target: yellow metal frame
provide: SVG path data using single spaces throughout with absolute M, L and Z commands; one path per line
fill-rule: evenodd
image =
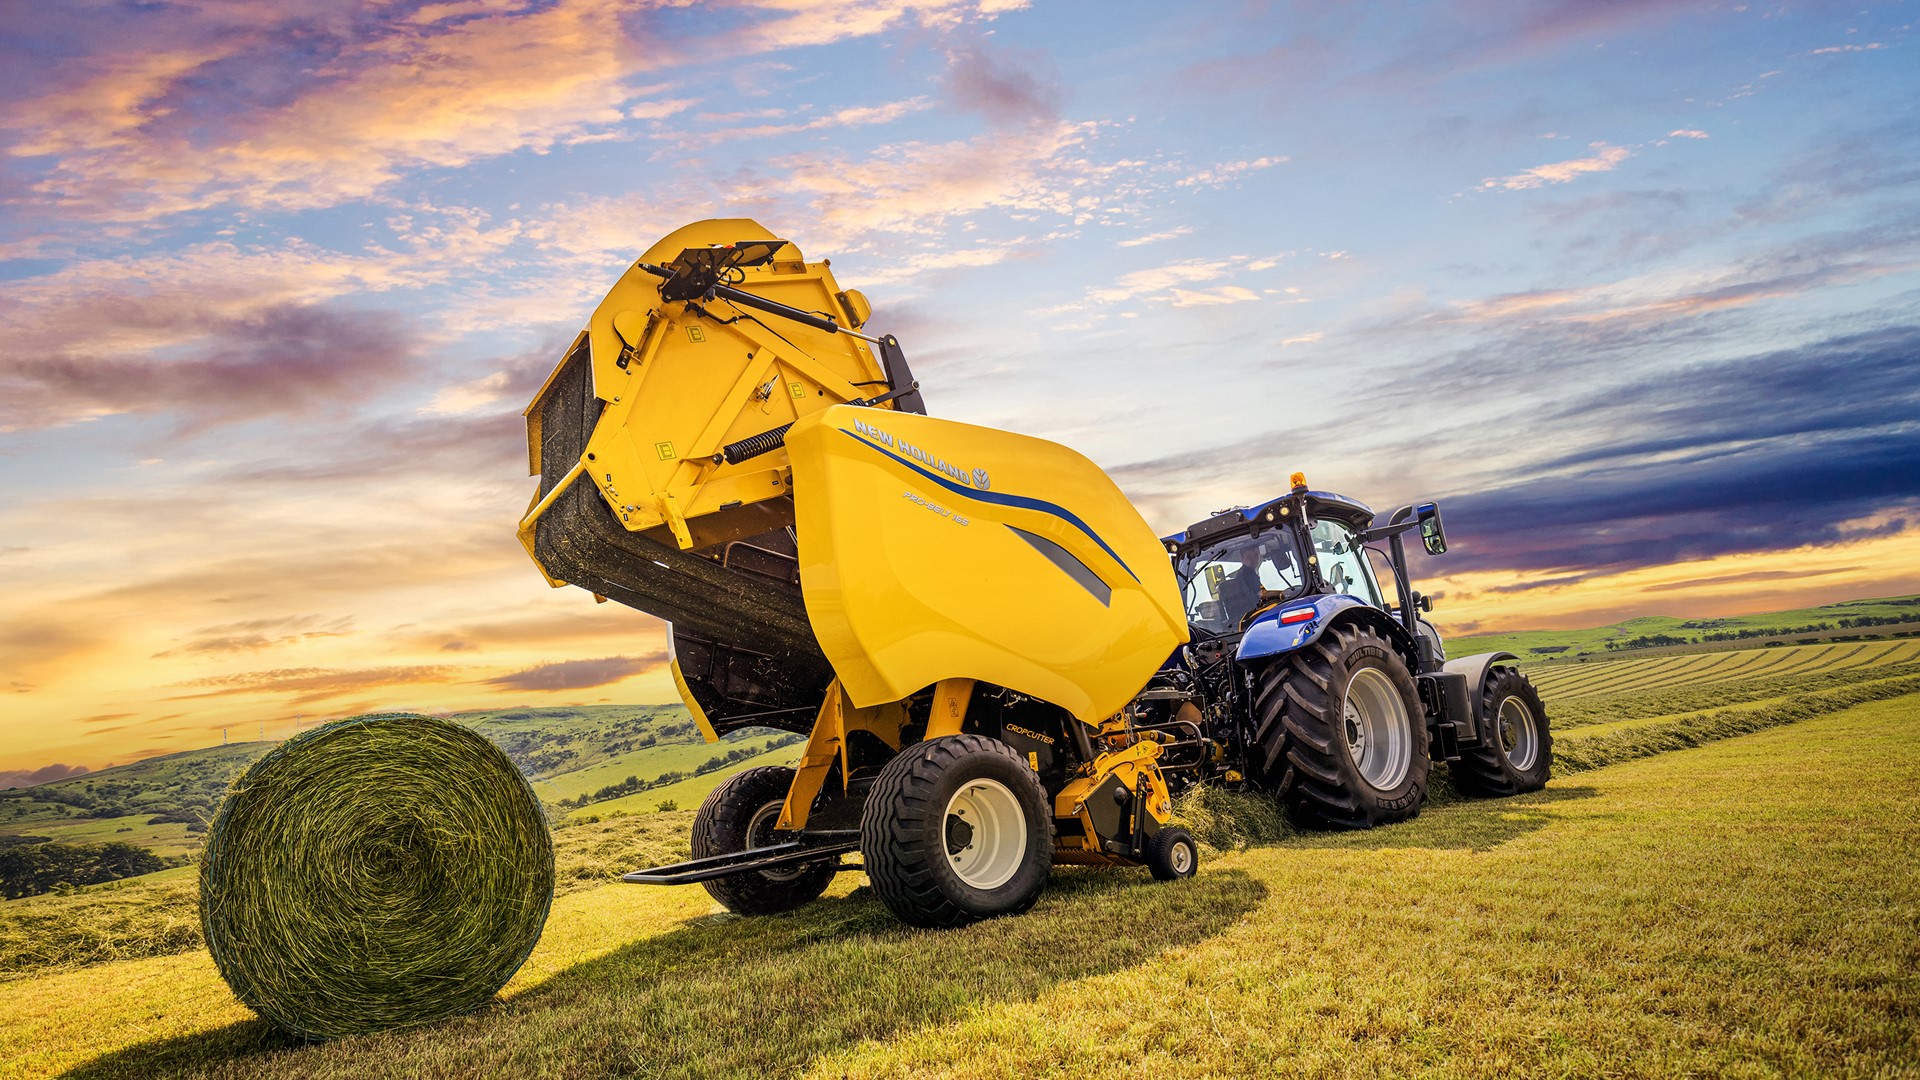
M 1111 860 L 1101 847 L 1101 841 L 1086 805 L 1096 789 L 1110 776 L 1117 776 L 1130 790 L 1147 795 L 1146 812 L 1159 824 L 1164 824 L 1172 816 L 1172 798 L 1158 765 L 1163 749 L 1159 742 L 1141 738 L 1128 747 L 1098 755 L 1090 768 L 1063 787 L 1054 800 L 1054 817 L 1078 819 L 1082 825 L 1081 837 L 1061 837 L 1059 847 L 1064 851 L 1081 852 Z
M 904 747 L 902 729 L 907 719 L 904 701 L 862 708 L 851 705 L 836 679 L 829 687 L 811 732 L 807 746 L 792 782 L 776 829 L 797 830 L 805 827 L 814 800 L 819 795 L 834 764 L 838 762 L 843 783 L 850 773 L 846 743 L 850 733 L 857 730 L 869 731 L 896 752 Z

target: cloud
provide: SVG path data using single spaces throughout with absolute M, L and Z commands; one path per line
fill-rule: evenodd
M 89 773 L 88 767 L 83 765 L 68 765 L 55 763 L 33 770 L 16 770 L 0 771 L 0 789 L 31 787 Z
M 1227 285 L 1213 290 L 1191 290 L 1176 288 L 1170 290 L 1173 307 L 1213 306 L 1258 300 L 1260 295 L 1242 286 Z
M 665 654 L 658 654 L 636 658 L 622 656 L 588 660 L 563 661 L 545 664 L 521 671 L 488 679 L 486 684 L 504 689 L 528 691 L 556 691 L 581 689 L 610 684 L 659 667 L 665 663 Z
M 1535 166 L 1512 175 L 1485 179 L 1479 185 L 1480 190 L 1528 190 L 1551 184 L 1567 183 L 1585 174 L 1611 171 L 1633 154 L 1628 149 L 1596 141 L 1588 147 L 1595 152 L 1588 156 Z
M 0 121 L 14 178 L 39 211 L 98 221 L 145 221 L 218 206 L 281 210 L 317 209 L 377 196 L 406 174 L 622 137 L 627 119 L 659 119 L 691 106 L 691 98 L 657 98 L 658 86 L 636 87 L 632 77 L 658 69 L 818 45 L 895 30 L 912 23 L 942 31 L 1012 9 L 992 0 L 753 0 L 737 5 L 727 30 L 664 47 L 654 25 L 676 5 L 654 2 L 626 10 L 594 0 L 566 0 L 514 8 L 476 4 L 435 4 L 400 19 L 340 8 L 243 1 L 228 4 L 117 11 L 112 31 L 91 33 L 66 11 L 32 15 L 42 35 L 62 27 L 66 48 L 20 55 L 32 93 L 9 94 Z
M 415 340 L 399 315 L 326 306 L 282 305 L 206 328 L 201 339 L 184 355 L 173 357 L 103 354 L 73 346 L 49 356 L 13 355 L 0 360 L 0 430 L 38 427 L 107 415 L 163 412 L 177 417 L 186 431 L 267 417 L 337 411 L 374 397 L 411 374 Z
M 660 132 L 653 137 L 684 149 L 706 147 L 733 140 L 766 138 L 821 130 L 884 125 L 932 108 L 935 103 L 929 98 L 922 96 L 875 106 L 855 106 L 843 108 L 805 121 L 777 124 L 763 124 L 734 127 L 704 127 L 681 131 Z
M 1585 572 L 1631 569 L 1723 555 L 1835 544 L 1920 529 L 1920 403 L 1920 327 L 1908 326 L 1824 340 L 1776 352 L 1702 364 L 1591 390 L 1528 422 L 1535 430 L 1591 432 L 1582 449 L 1534 463 L 1531 475 L 1448 499 L 1447 517 L 1460 541 L 1448 557 L 1450 572 L 1489 568 Z
M 220 654 L 257 651 L 274 646 L 294 644 L 318 638 L 344 636 L 353 621 L 351 617 L 328 619 L 318 614 L 248 619 L 205 627 L 193 632 L 187 641 L 173 649 L 156 655 L 162 657 L 185 653 Z
M 1283 156 L 1263 156 L 1255 159 L 1232 161 L 1209 167 L 1175 181 L 1176 187 L 1218 186 L 1252 172 L 1261 170 L 1290 161 L 1291 157 Z
M 1669 138 L 1684 138 L 1702 140 L 1711 138 L 1707 132 L 1695 129 L 1677 129 L 1669 133 Z
M 1784 570 L 1764 570 L 1743 572 L 1652 584 L 1644 587 L 1642 591 L 1656 592 L 1688 590 L 1710 586 L 1780 580 L 1799 581 L 1814 577 L 1851 573 L 1869 569 L 1861 564 L 1837 567 Z
M 1135 247 L 1158 242 L 1191 234 L 1194 230 L 1193 226 L 1185 225 L 1175 228 L 1115 242 L 1116 246 L 1124 248 Z
M 332 17 L 262 4 L 153 15 L 142 20 L 171 45 L 104 51 L 87 59 L 91 77 L 12 104 L 1 122 L 14 136 L 13 157 L 48 162 L 34 188 L 41 204 L 80 218 L 142 219 L 222 204 L 293 209 L 319 207 L 370 196 L 412 168 L 456 166 L 521 150 L 543 151 L 602 130 L 623 118 L 633 57 L 615 9 L 584 0 L 562 0 L 552 6 L 422 22 Z
M 290 695 L 289 704 L 298 705 L 317 703 L 347 694 L 404 684 L 449 682 L 453 677 L 453 670 L 447 667 L 415 665 L 352 669 L 295 668 L 266 670 L 204 677 L 181 684 L 186 687 L 209 688 L 197 693 L 176 696 L 176 700 L 209 698 L 235 695 L 278 694 Z
M 982 115 L 994 124 L 1008 126 L 1051 124 L 1058 121 L 1062 95 L 1057 76 L 1043 53 L 1031 52 L 988 51 L 984 46 L 976 45 L 952 53 L 944 87 L 948 102 L 957 108 Z

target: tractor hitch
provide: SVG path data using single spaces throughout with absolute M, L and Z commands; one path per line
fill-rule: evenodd
M 620 880 L 627 883 L 666 885 L 689 884 L 710 881 L 746 873 L 795 868 L 859 849 L 858 830 L 835 830 L 804 834 L 800 840 L 691 860 L 676 864 L 626 873 Z

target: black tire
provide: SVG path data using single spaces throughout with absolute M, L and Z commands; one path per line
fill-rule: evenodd
M 1369 627 L 1348 624 L 1332 627 L 1316 643 L 1273 660 L 1258 672 L 1254 710 L 1257 731 L 1249 756 L 1248 778 L 1278 797 L 1296 823 L 1311 828 L 1366 828 L 1410 819 L 1418 813 L 1426 793 L 1430 769 L 1429 734 L 1412 675 L 1403 656 L 1385 639 Z M 1387 737 L 1372 740 L 1376 757 L 1369 758 L 1367 739 L 1350 740 L 1349 697 L 1364 716 L 1377 715 Z
M 873 890 L 892 913 L 907 924 L 924 927 L 955 927 L 986 918 L 1024 912 L 1036 902 L 1051 868 L 1052 820 L 1045 792 L 1028 764 L 1005 742 L 964 733 L 910 745 L 883 768 L 867 797 L 861 830 L 861 854 Z M 1001 824 L 978 838 L 966 815 L 970 807 L 974 820 Z
M 1524 675 L 1510 668 L 1496 668 L 1487 675 L 1481 697 L 1477 727 L 1480 737 L 1478 746 L 1462 747 L 1460 759 L 1449 764 L 1454 786 L 1464 794 L 1480 797 L 1506 797 L 1544 788 L 1551 770 L 1552 738 L 1547 714 L 1539 694 Z
M 1147 843 L 1146 862 L 1155 880 L 1168 881 L 1192 877 L 1198 870 L 1199 854 L 1197 845 L 1185 828 L 1165 827 Z
M 772 831 L 795 773 L 791 767 L 765 766 L 742 771 L 721 784 L 702 802 L 692 829 L 691 852 L 694 859 L 732 853 L 773 843 Z M 702 883 L 708 892 L 730 911 L 743 915 L 766 915 L 793 910 L 819 897 L 835 875 L 834 858 L 823 862 L 789 869 L 745 873 Z

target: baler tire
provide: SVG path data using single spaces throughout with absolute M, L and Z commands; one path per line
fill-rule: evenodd
M 1347 624 L 1332 627 L 1312 644 L 1269 661 L 1256 675 L 1254 745 L 1250 748 L 1248 776 L 1274 795 L 1298 825 L 1321 829 L 1359 829 L 1402 821 L 1416 817 L 1424 801 L 1430 772 L 1429 734 L 1415 684 L 1404 657 L 1382 636 L 1366 626 Z M 1389 760 L 1391 782 L 1383 785 L 1369 779 L 1356 759 L 1350 734 L 1349 699 L 1355 686 L 1363 683 L 1364 704 L 1389 708 L 1396 699 L 1398 717 L 1387 717 L 1401 743 L 1386 750 L 1391 759 L 1405 758 L 1403 770 Z
M 694 859 L 730 853 L 764 845 L 783 805 L 795 771 L 787 766 L 764 766 L 742 771 L 726 780 L 703 801 L 693 825 L 691 849 Z M 834 858 L 787 870 L 747 872 L 702 883 L 711 896 L 730 911 L 743 915 L 771 915 L 793 910 L 819 897 L 835 876 Z
M 1462 794 L 1478 797 L 1505 797 L 1543 789 L 1551 771 L 1552 739 L 1548 717 L 1540 696 L 1526 676 L 1510 668 L 1496 668 L 1487 675 L 1479 704 L 1478 745 L 1461 748 L 1461 757 L 1449 766 L 1454 785 Z
M 963 734 L 936 738 L 909 746 L 882 768 L 867 797 L 861 828 L 861 856 L 874 893 L 897 918 L 911 925 L 932 928 L 957 927 L 983 919 L 1026 912 L 1036 902 L 1050 872 L 1052 855 L 1052 817 L 1045 792 L 1029 765 L 1008 744 L 982 735 Z M 995 820 L 1005 826 L 992 834 L 1015 845 L 975 874 L 982 884 L 969 884 L 956 867 L 965 852 L 974 850 L 974 826 L 966 823 L 965 809 L 972 806 L 984 832 Z M 955 831 L 955 822 L 967 825 L 964 835 Z M 996 855 L 992 848 L 983 848 L 981 855 Z M 1017 856 L 1009 867 L 1000 863 Z
M 1199 863 L 1198 847 L 1189 832 L 1183 828 L 1170 826 L 1162 829 L 1149 840 L 1146 853 L 1146 862 L 1155 880 L 1169 881 L 1193 877 L 1197 871 Z

